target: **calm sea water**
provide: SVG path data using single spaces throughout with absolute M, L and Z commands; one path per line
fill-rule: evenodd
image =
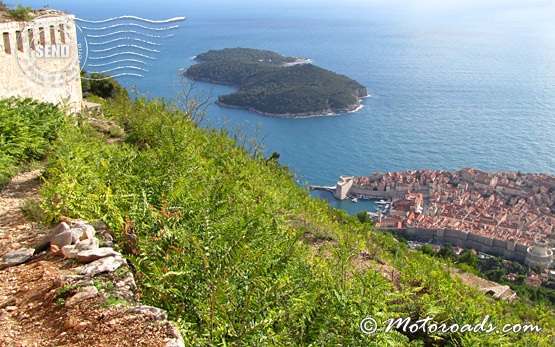
M 423 1 L 417 6 L 407 1 L 284 1 L 269 3 L 258 1 L 167 1 L 163 2 L 145 1 L 100 1 L 90 5 L 68 1 L 49 2 L 52 7 L 66 9 L 84 19 L 101 19 L 126 14 L 161 19 L 182 15 L 186 17 L 172 38 L 164 40 L 162 50 L 144 78 L 123 78 L 119 80 L 126 86 L 136 85 L 139 91 L 154 96 L 172 97 L 172 84 L 180 68 L 193 64 L 191 57 L 206 50 L 230 47 L 252 47 L 312 59 L 315 65 L 349 76 L 366 86 L 372 96 L 363 100 L 364 107 L 358 112 L 333 116 L 302 119 L 284 119 L 265 117 L 245 111 L 209 106 L 209 117 L 213 123 L 226 119 L 252 130 L 259 123 L 268 153 L 280 152 L 280 163 L 289 165 L 298 175 L 301 182 L 332 186 L 341 174 L 364 175 L 372 172 L 417 169 L 455 169 L 470 167 L 491 171 L 555 172 L 555 44 L 554 5 L 547 1 L 453 1 L 450 6 L 441 2 Z M 370 203 L 335 202 L 328 194 L 316 194 L 351 212 L 373 207 Z M 233 91 L 228 86 L 199 85 L 212 89 L 215 95 Z M 38 8 L 44 4 L 30 2 Z

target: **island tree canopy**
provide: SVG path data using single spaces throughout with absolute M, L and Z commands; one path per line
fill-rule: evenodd
M 218 102 L 222 105 L 250 109 L 263 114 L 285 116 L 305 116 L 350 111 L 359 106 L 359 99 L 367 94 L 366 88 L 357 82 L 347 77 L 321 68 L 294 57 L 287 57 L 268 51 L 242 48 L 228 49 L 216 51 L 211 51 L 198 55 L 195 59 L 201 63 L 187 69 L 186 76 L 194 79 L 236 86 L 239 90 L 235 93 L 219 96 Z

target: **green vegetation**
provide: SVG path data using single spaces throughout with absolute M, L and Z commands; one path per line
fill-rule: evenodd
M 5 19 L 3 20 L 26 21 L 33 19 L 32 12 L 33 11 L 32 7 L 25 7 L 20 4 L 17 5 L 17 8 L 10 10 L 6 4 L 2 1 L 0 1 L 0 11 L 4 13 L 0 13 L 0 20 Z
M 56 290 L 56 302 L 55 300 L 56 305 L 64 307 L 66 300 L 77 293 L 77 289 L 72 286 L 68 284 L 66 284 Z
M 59 297 L 65 295 L 65 293 L 73 289 L 71 285 L 66 284 L 56 290 L 56 295 Z
M 455 261 L 455 266 L 466 272 L 471 273 L 476 275 L 480 275 L 478 263 L 478 258 L 474 252 L 470 250 L 466 250 L 459 255 Z
M 362 223 L 370 223 L 372 224 L 373 222 L 369 215 L 367 211 L 361 211 L 356 214 L 357 219 Z
M 258 112 L 271 115 L 304 116 L 334 112 L 341 112 L 355 109 L 358 104 L 359 99 L 367 94 L 366 88 L 355 81 L 349 78 L 318 67 L 311 64 L 299 64 L 288 66 L 283 64 L 294 62 L 297 58 L 285 57 L 273 52 L 241 48 L 212 51 L 199 55 L 196 59 L 202 63 L 187 68 L 186 75 L 193 79 L 237 86 L 239 90 L 235 93 L 219 96 L 218 102 L 223 105 L 251 109 Z
M 135 233 L 138 243 L 128 248 L 142 302 L 164 308 L 181 329 L 186 346 L 551 346 L 554 342 L 555 319 L 551 310 L 543 305 L 533 306 L 521 300 L 513 304 L 496 301 L 452 278 L 446 262 L 409 249 L 390 235 L 377 232 L 372 226 L 329 206 L 326 202 L 310 198 L 308 192 L 295 185 L 292 174 L 276 161 L 263 157 L 260 151 L 246 152 L 241 135 L 221 130 L 200 128 L 174 105 L 162 100 L 117 97 L 103 101 L 104 117 L 126 127 L 125 143 L 107 143 L 108 136 L 95 130 L 87 123 L 64 123 L 49 155 L 42 190 L 42 205 L 47 221 L 56 222 L 60 215 L 91 220 L 102 219 L 110 225 L 120 246 L 125 246 L 125 233 Z M 386 319 L 410 317 L 414 320 L 430 316 L 439 324 L 479 324 L 486 314 L 498 328 L 506 324 L 538 324 L 542 332 L 495 334 L 464 332 L 385 331 Z M 374 335 L 360 333 L 359 323 L 363 317 L 374 317 L 381 325 Z M 25 104 L 17 104 L 11 112 L 26 111 Z
M 130 306 L 130 303 L 125 300 L 121 299 L 117 299 L 113 297 L 108 297 L 105 302 L 100 303 L 99 307 L 109 307 L 118 305 L 125 306 Z
M 537 274 L 541 273 L 540 269 L 532 269 L 517 262 L 507 261 L 497 257 L 480 259 L 479 263 L 480 271 L 489 279 L 498 283 L 510 286 L 517 294 L 521 298 L 526 299 L 538 304 L 543 304 L 555 309 L 555 281 L 551 280 L 544 280 L 539 288 L 525 284 L 526 279 L 533 271 Z M 513 281 L 509 280 L 508 274 L 515 274 L 517 278 Z
M 21 211 L 25 216 L 30 221 L 39 223 L 43 221 L 45 217 L 44 212 L 40 205 L 40 199 L 30 198 L 25 200 L 24 204 L 20 208 Z
M 262 61 L 266 63 L 266 64 L 280 66 L 287 63 L 292 63 L 296 61 L 296 57 L 286 57 L 271 51 L 243 48 L 226 48 L 221 50 L 211 50 L 205 53 L 199 54 L 195 59 L 200 62 L 235 60 L 239 60 L 245 63 L 258 63 Z
M 480 259 L 470 250 L 466 250 L 457 256 L 452 250 L 450 246 L 444 245 L 437 253 L 430 245 L 424 244 L 417 249 L 421 252 L 428 255 L 445 259 L 453 263 L 453 265 L 466 272 L 469 272 L 500 284 L 510 286 L 517 294 L 520 298 L 531 301 L 535 304 L 549 306 L 555 309 L 555 282 L 552 280 L 544 280 L 540 287 L 531 286 L 525 283 L 526 278 L 533 272 L 537 274 L 541 273 L 541 269 L 532 269 L 515 261 L 508 261 L 498 257 L 491 257 Z M 508 274 L 516 274 L 516 280 L 509 280 Z
M 58 137 L 58 131 L 66 120 L 62 112 L 53 105 L 43 104 L 28 99 L 20 100 L 11 98 L 0 100 L 0 189 L 8 182 L 10 178 L 32 161 L 43 159 L 52 141 Z
M 86 97 L 90 95 L 94 95 L 103 98 L 115 98 L 120 95 L 128 95 L 126 90 L 119 84 L 119 82 L 110 76 L 105 74 L 96 73 L 92 73 L 88 76 L 85 70 L 81 70 L 81 83 L 83 95 Z

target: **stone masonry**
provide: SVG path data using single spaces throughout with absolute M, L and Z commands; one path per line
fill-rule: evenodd
M 74 16 L 55 11 L 35 11 L 31 14 L 34 18 L 27 22 L 15 21 L 0 22 L 0 98 L 11 97 L 31 98 L 40 101 L 67 107 L 67 111 L 77 111 L 81 109 L 82 97 L 80 78 L 79 56 L 87 53 L 81 52 L 77 40 L 77 29 Z M 47 52 L 46 47 L 64 47 L 62 52 Z

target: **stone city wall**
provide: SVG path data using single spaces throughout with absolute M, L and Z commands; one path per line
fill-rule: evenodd
M 393 233 L 407 238 L 412 240 L 431 243 L 432 242 L 444 243 L 464 248 L 471 248 L 484 253 L 505 258 L 505 259 L 518 261 L 523 263 L 526 257 L 527 249 L 526 245 L 517 244 L 514 242 L 491 237 L 484 236 L 463 231 L 452 229 L 399 228 L 398 228 L 389 228 L 386 230 Z
M 359 186 L 353 185 L 350 189 L 349 194 L 352 195 L 358 195 L 356 194 L 364 195 L 375 198 L 393 199 L 396 198 L 403 197 L 406 192 L 396 191 L 397 190 L 383 191 L 375 191 L 371 189 L 365 189 Z

